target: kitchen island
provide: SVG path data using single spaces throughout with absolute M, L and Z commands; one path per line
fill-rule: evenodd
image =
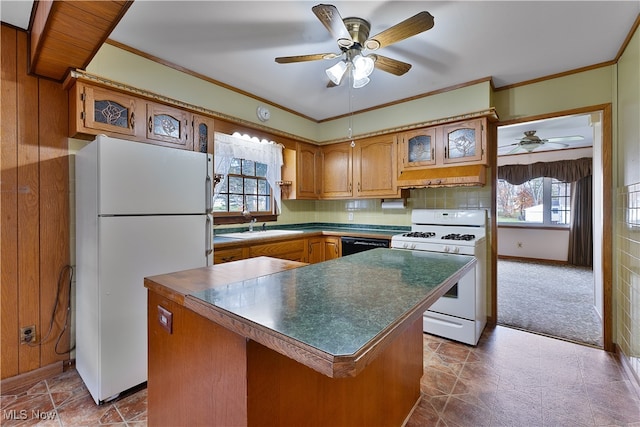
M 457 279 L 475 265 L 474 257 L 388 249 L 376 249 L 322 263 L 310 265 L 263 257 L 146 278 L 145 285 L 148 289 L 149 341 L 148 414 L 149 425 L 297 425 L 337 426 L 372 425 L 401 425 L 420 397 L 420 379 L 422 375 L 422 313 L 456 283 Z

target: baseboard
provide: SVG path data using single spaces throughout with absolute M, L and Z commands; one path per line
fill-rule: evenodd
M 27 390 L 34 385 L 43 380 L 50 378 L 63 372 L 64 368 L 64 361 L 59 361 L 52 364 L 12 377 L 4 379 L 0 381 L 0 391 L 2 395 L 11 394 L 18 394 Z
M 640 399 L 640 378 L 636 372 L 632 369 L 626 356 L 619 346 L 615 343 L 615 353 L 618 359 L 623 367 L 625 373 L 629 380 L 639 399 Z
M 570 265 L 568 261 L 557 260 L 545 259 L 534 258 L 520 257 L 505 255 L 498 255 L 498 260 L 509 260 L 514 261 L 533 262 L 544 263 L 548 264 L 561 265 Z

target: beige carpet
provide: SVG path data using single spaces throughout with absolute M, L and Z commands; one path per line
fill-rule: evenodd
M 602 323 L 593 305 L 593 273 L 592 268 L 510 260 L 499 260 L 497 277 L 498 291 L 498 324 L 517 328 L 533 332 L 596 346 L 602 347 Z

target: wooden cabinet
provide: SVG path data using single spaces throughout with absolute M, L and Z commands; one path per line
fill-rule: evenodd
M 251 245 L 248 250 L 248 256 L 249 258 L 261 256 L 265 256 L 302 262 L 307 262 L 307 243 L 306 239 L 297 239 L 295 240 L 287 240 L 276 242 Z
M 195 151 L 212 154 L 214 153 L 214 122 L 213 118 L 196 114 L 192 115 L 192 128 L 191 132 L 193 139 L 193 150 Z
M 105 133 L 114 136 L 122 136 L 135 137 L 140 135 L 143 131 L 144 122 L 137 122 L 144 119 L 144 101 L 129 95 L 78 82 L 69 90 L 70 115 L 70 132 L 72 136 L 79 133 L 94 135 Z
M 354 148 L 353 169 L 355 197 L 390 197 L 399 196 L 399 191 L 397 187 L 396 137 L 393 135 L 383 135 L 359 141 Z
M 402 133 L 398 139 L 398 153 L 399 169 L 404 170 L 415 168 L 425 168 L 436 164 L 436 128 L 426 128 Z
M 362 198 L 387 197 L 399 197 L 400 193 L 396 184 L 397 174 L 397 160 L 396 139 L 394 135 L 383 135 L 356 141 L 353 145 L 349 143 L 342 143 L 323 146 L 323 184 L 322 198 L 349 198 L 358 197 Z
M 69 126 L 70 136 L 92 136 L 101 134 L 181 149 L 191 150 L 213 154 L 214 136 L 214 121 L 212 117 L 194 113 L 190 111 L 141 98 L 126 93 L 77 80 L 69 90 L 70 121 Z
M 219 264 L 227 262 L 235 261 L 240 260 L 246 258 L 243 247 L 237 247 L 239 248 L 219 249 L 214 249 L 214 264 Z
M 487 132 L 486 127 L 487 119 L 483 117 L 475 119 L 405 132 L 399 135 L 398 146 L 398 172 L 397 185 L 401 188 L 451 186 L 473 186 L 484 185 L 486 181 L 486 166 L 488 162 L 486 147 Z
M 408 170 L 458 165 L 465 164 L 487 164 L 485 127 L 486 119 L 480 118 L 472 120 L 410 131 L 400 134 L 398 141 L 398 164 L 400 172 Z
M 325 238 L 323 237 L 308 238 L 308 262 L 312 264 L 322 262 L 325 260 L 325 253 L 324 255 L 325 247 Z
M 484 123 L 485 119 L 476 119 L 442 126 L 442 141 L 444 148 L 442 164 L 458 164 L 462 163 L 469 164 L 487 163 L 486 154 L 485 128 Z
M 320 147 L 304 143 L 297 143 L 296 158 L 297 158 L 296 167 L 296 176 L 297 180 L 296 184 L 297 198 L 304 199 L 316 199 L 320 196 L 321 188 L 321 184 L 320 175 L 322 160 Z
M 320 147 L 310 144 L 297 142 L 295 150 L 286 147 L 283 151 L 283 162 L 282 175 L 283 185 L 281 186 L 282 198 L 286 200 L 299 199 L 318 199 L 321 191 L 321 171 L 322 159 Z
M 193 138 L 190 131 L 190 114 L 186 111 L 173 107 L 153 102 L 146 102 L 146 138 L 150 140 L 164 145 L 191 150 L 193 149 Z
M 353 186 L 352 182 L 353 178 L 352 167 L 353 149 L 349 141 L 344 143 L 331 144 L 322 147 L 322 198 L 346 198 L 353 197 Z
M 329 260 L 341 257 L 342 256 L 341 251 L 341 238 L 338 236 L 328 236 L 324 238 L 324 260 Z
M 308 263 L 317 263 L 337 258 L 341 256 L 341 238 L 338 236 L 323 236 L 319 237 L 308 238 Z

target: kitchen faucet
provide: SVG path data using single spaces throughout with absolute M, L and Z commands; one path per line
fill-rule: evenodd
M 249 230 L 251 232 L 253 231 L 253 227 L 257 220 L 256 218 L 252 218 L 250 221 Z

